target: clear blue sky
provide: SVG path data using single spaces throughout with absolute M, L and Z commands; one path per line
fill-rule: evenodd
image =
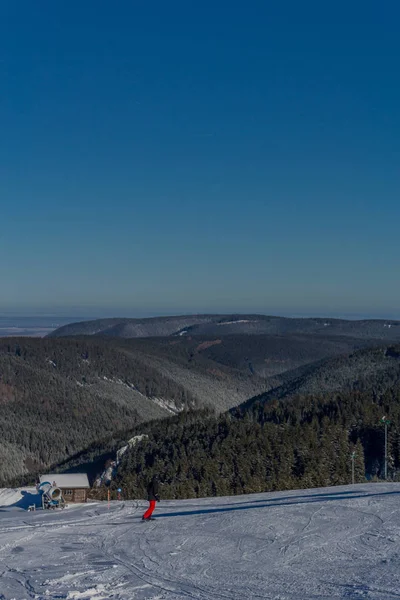
M 372 315 L 400 317 L 400 75 L 400 2 L 326 2 L 213 1 L 59 1 L 2 1 L 0 5 L 0 311 L 51 311 L 67 314 L 147 314 L 214 311 L 252 311 L 280 314 Z

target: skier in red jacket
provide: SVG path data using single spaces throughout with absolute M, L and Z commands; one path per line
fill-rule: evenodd
M 158 493 L 159 491 L 159 485 L 158 476 L 154 475 L 152 479 L 149 483 L 147 488 L 148 500 L 150 504 L 148 510 L 144 514 L 142 518 L 143 521 L 148 521 L 152 520 L 152 515 L 156 505 L 156 501 L 157 502 L 161 501 Z

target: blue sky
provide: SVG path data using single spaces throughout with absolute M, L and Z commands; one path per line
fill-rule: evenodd
M 400 142 L 400 38 L 398 34 L 400 4 L 396 1 L 343 3 L 252 1 L 248 2 L 126 1 L 115 3 L 87 0 L 81 3 L 16 1 L 0 3 L 0 312 L 53 312 L 61 314 L 119 314 L 134 315 L 221 311 L 249 311 L 282 314 L 367 315 L 400 318 L 399 236 Z

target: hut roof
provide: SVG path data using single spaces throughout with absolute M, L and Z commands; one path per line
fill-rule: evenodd
M 57 487 L 66 489 L 69 488 L 90 488 L 87 474 L 83 473 L 67 474 L 59 474 L 48 474 L 40 475 L 39 479 L 41 483 L 47 482 L 51 483 L 55 482 Z

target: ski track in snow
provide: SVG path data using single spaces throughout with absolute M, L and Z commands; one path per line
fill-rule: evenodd
M 230 497 L 161 502 L 157 507 L 155 521 L 143 523 L 140 518 L 147 504 L 143 501 L 112 502 L 109 511 L 106 503 L 81 505 L 58 512 L 28 512 L 14 506 L 22 496 L 20 491 L 0 490 L 0 600 L 47 600 L 54 599 L 79 600 L 164 600 L 183 599 L 238 600 L 254 599 L 299 600 L 353 599 L 400 600 L 400 483 L 350 486 Z

